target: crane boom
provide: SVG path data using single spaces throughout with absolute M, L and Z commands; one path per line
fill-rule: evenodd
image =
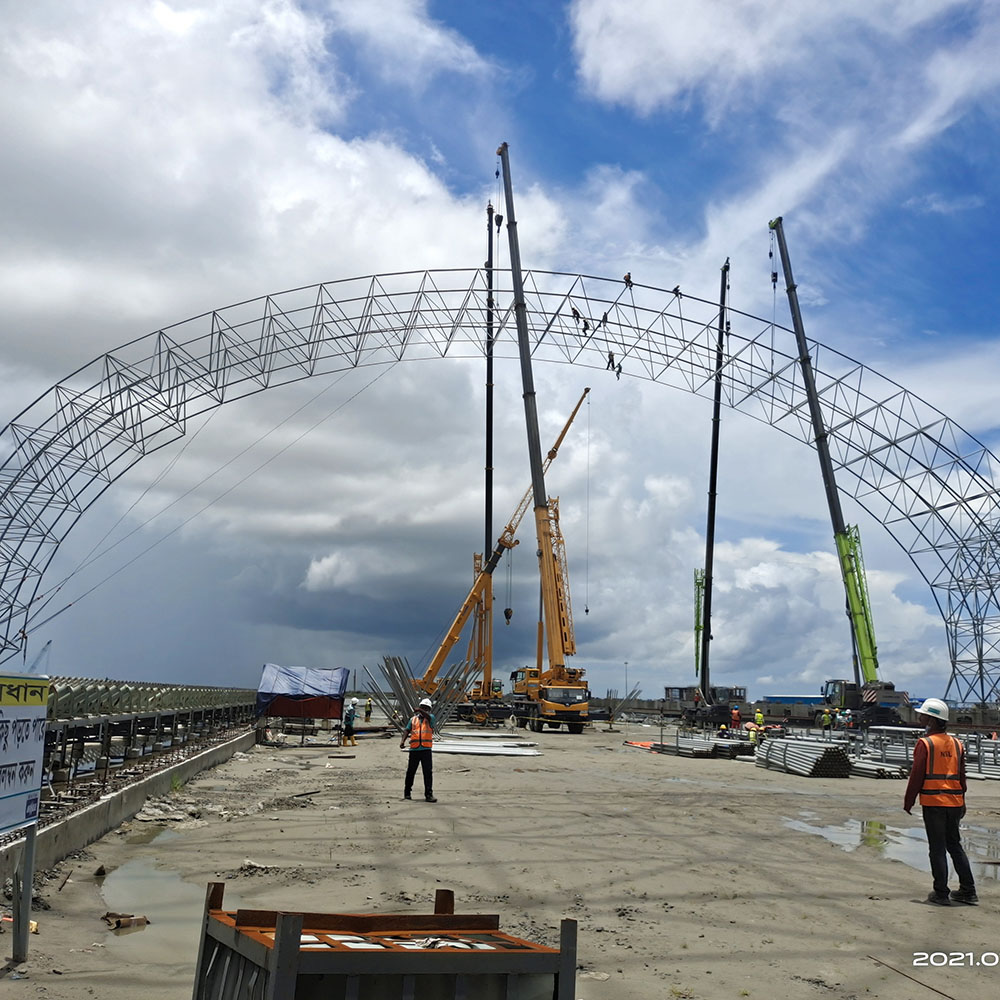
M 519 543 L 515 535 L 533 495 L 530 487 L 502 532 L 490 556 L 475 577 L 472 587 L 447 631 L 443 640 L 421 679 L 414 682 L 425 691 L 432 694 L 436 686 L 436 677 L 447 657 L 459 639 L 470 616 L 486 593 L 493 573 L 505 550 L 514 548 Z M 586 387 L 545 460 L 546 470 L 555 458 L 564 439 L 590 389 Z M 545 507 L 546 521 L 549 508 Z
M 861 675 L 866 685 L 878 681 L 878 662 L 876 642 L 862 553 L 858 526 L 847 525 L 845 531 L 834 536 L 841 565 Z

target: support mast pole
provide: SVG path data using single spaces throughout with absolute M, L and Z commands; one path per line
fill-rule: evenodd
M 829 448 L 828 433 L 824 423 L 797 295 L 797 287 L 794 281 L 783 228 L 782 218 L 778 217 L 768 224 L 775 234 L 781 260 L 803 379 L 820 467 L 834 534 L 836 538 L 844 537 L 847 529 L 842 510 Z M 860 689 L 861 680 L 853 622 L 851 630 L 855 682 Z
M 724 358 L 725 338 L 729 326 L 726 320 L 726 305 L 730 263 L 728 257 L 721 272 L 720 304 L 715 363 L 715 372 L 708 500 L 702 630 L 701 637 L 701 664 L 700 687 L 705 704 L 712 704 L 710 689 L 710 663 L 712 591 L 716 512 L 722 381 L 722 371 Z
M 486 326 L 486 396 L 485 409 L 486 423 L 485 486 L 485 530 L 484 553 L 490 551 L 494 539 L 493 524 L 493 392 L 494 309 L 493 292 L 493 224 L 494 210 L 492 204 L 487 204 L 487 222 L 488 250 L 485 268 L 487 291 Z
M 485 411 L 486 422 L 485 451 L 485 526 L 484 556 L 489 551 L 493 536 L 493 392 L 494 309 L 493 296 L 493 205 L 487 202 L 487 257 L 485 265 L 487 289 L 486 332 L 486 388 Z M 480 693 L 483 698 L 490 699 L 492 695 L 493 641 L 493 588 L 490 580 L 483 593 L 480 637 L 482 652 L 482 680 Z

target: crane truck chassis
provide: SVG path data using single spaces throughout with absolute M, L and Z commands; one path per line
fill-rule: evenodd
M 542 731 L 544 727 L 558 728 L 564 723 L 570 733 L 578 734 L 583 732 L 584 726 L 589 720 L 589 691 L 583 678 L 584 670 L 579 668 L 563 668 L 556 677 L 549 677 L 546 682 L 542 681 L 542 671 L 537 668 L 525 667 L 511 673 L 513 713 L 520 728 L 526 727 L 537 733 Z

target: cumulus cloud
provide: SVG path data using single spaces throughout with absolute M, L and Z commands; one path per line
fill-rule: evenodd
M 836 62 L 870 60 L 877 45 L 908 45 L 912 31 L 961 4 L 963 0 L 943 0 L 914 3 L 897 1 L 782 4 L 776 0 L 681 0 L 665 8 L 654 0 L 641 0 L 625 6 L 604 0 L 578 0 L 572 5 L 570 17 L 581 80 L 597 97 L 629 106 L 644 114 L 685 99 L 700 98 L 708 105 L 709 117 L 716 120 L 724 110 L 748 105 L 764 90 L 771 92 L 794 71 L 800 88 L 828 73 Z

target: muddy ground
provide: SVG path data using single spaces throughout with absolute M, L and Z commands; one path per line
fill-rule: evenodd
M 328 912 L 430 912 L 436 888 L 453 888 L 458 911 L 499 913 L 503 931 L 555 945 L 561 917 L 579 921 L 579 963 L 576 996 L 588 1000 L 762 997 L 907 1000 L 942 995 L 971 1000 L 994 1000 L 1000 986 L 1000 937 L 998 866 L 983 862 L 1000 857 L 1000 782 L 975 782 L 970 790 L 966 840 L 979 882 L 980 906 L 941 908 L 923 902 L 930 887 L 919 816 L 902 813 L 903 781 L 812 779 L 781 774 L 736 761 L 683 759 L 644 753 L 623 747 L 624 734 L 595 730 L 579 736 L 550 732 L 533 735 L 544 755 L 531 758 L 437 756 L 434 805 L 416 798 L 402 801 L 403 754 L 394 740 L 364 739 L 348 752 L 325 746 L 254 749 L 205 773 L 48 874 L 39 893 L 48 909 L 35 911 L 40 933 L 30 937 L 28 962 L 0 973 L 4 997 L 178 1000 L 191 997 L 204 890 L 208 881 L 226 880 L 226 905 Z M 100 918 L 108 909 L 145 915 L 152 923 L 139 931 L 112 932 Z M 9 933 L 0 937 L 0 955 L 11 955 Z M 632 727 L 631 736 L 649 739 L 659 733 Z

